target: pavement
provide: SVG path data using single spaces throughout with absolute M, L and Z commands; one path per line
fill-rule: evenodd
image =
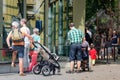
M 10 64 L 2 65 L 0 65 L 0 70 L 7 71 L 7 70 L 10 72 L 0 72 L 0 80 L 120 80 L 120 63 L 119 65 L 120 60 L 115 61 L 117 62 L 111 61 L 109 62 L 112 62 L 108 64 L 104 63 L 106 64 L 100 63 L 96 63 L 96 65 L 94 66 L 92 66 L 92 70 L 91 71 L 87 71 L 79 73 L 75 73 L 71 74 L 66 73 L 67 70 L 69 70 L 69 63 L 66 61 L 60 61 L 61 68 L 61 72 L 59 73 L 54 74 L 56 75 L 44 76 L 42 74 L 36 75 L 31 72 L 32 73 L 26 73 L 26 76 L 19 76 L 18 72 L 17 74 L 18 68 L 18 66 L 17 66 L 14 68 L 10 67 Z

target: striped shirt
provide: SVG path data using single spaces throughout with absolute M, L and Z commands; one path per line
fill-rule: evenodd
M 81 44 L 82 43 L 82 39 L 84 36 L 83 32 L 81 30 L 77 29 L 74 27 L 68 32 L 68 39 L 70 42 L 71 43 L 80 43 Z

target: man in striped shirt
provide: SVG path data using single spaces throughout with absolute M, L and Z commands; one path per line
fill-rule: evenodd
M 68 39 L 70 42 L 71 43 L 69 52 L 70 66 L 70 70 L 65 72 L 68 73 L 73 73 L 74 71 L 74 62 L 76 59 L 77 63 L 77 72 L 80 72 L 80 67 L 82 58 L 81 53 L 81 47 L 82 39 L 84 36 L 83 32 L 80 30 L 76 28 L 75 27 L 74 23 L 70 23 L 69 28 L 70 26 L 70 31 L 68 33 Z

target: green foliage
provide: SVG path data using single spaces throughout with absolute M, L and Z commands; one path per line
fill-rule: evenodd
M 105 17 L 103 17 L 100 19 L 100 23 L 103 24 L 107 23 L 108 21 L 109 20 Z
M 101 9 L 108 10 L 106 9 L 111 8 L 113 12 L 115 9 L 115 0 L 86 0 L 86 21 L 90 19 L 91 17 L 96 15 L 97 11 Z

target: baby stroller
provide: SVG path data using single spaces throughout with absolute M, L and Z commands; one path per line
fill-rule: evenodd
M 84 54 L 83 50 L 84 52 L 83 48 L 82 50 L 81 54 L 82 52 L 82 57 L 81 66 L 80 66 L 82 71 L 87 71 L 85 70 L 90 71 L 91 69 L 90 60 L 88 52 L 85 54 Z M 74 64 L 74 68 L 77 69 L 77 61 L 75 59 Z
M 50 75 L 51 71 L 54 76 L 55 73 L 57 68 L 58 72 L 60 72 L 60 64 L 58 62 L 58 56 L 54 53 L 49 52 L 46 48 L 46 47 L 37 42 L 34 42 L 34 46 L 37 48 L 40 48 L 40 58 L 41 56 L 39 63 L 38 61 L 38 65 L 37 63 L 33 68 L 33 73 L 37 75 L 38 74 L 42 73 L 42 75 L 46 76 Z M 44 55 L 42 51 L 46 52 L 44 53 Z
M 86 71 L 86 68 L 89 72 L 91 69 L 91 62 L 88 49 L 85 47 L 86 48 L 82 47 L 82 55 L 81 68 L 83 71 Z

